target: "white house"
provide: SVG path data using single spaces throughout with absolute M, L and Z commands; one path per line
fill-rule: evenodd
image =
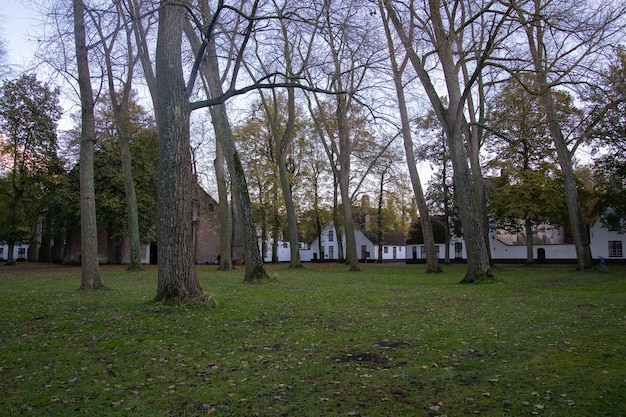
M 19 245 L 15 245 L 13 251 L 13 258 L 15 261 L 22 260 L 26 260 L 28 248 L 29 244 L 21 244 Z M 8 245 L 4 244 L 0 244 L 0 261 L 6 261 L 9 256 L 9 249 Z
M 335 261 L 339 260 L 339 244 L 336 231 L 334 225 L 331 223 L 322 230 L 321 236 L 319 236 L 307 247 L 301 246 L 300 254 L 302 262 Z M 359 230 L 355 230 L 355 235 L 358 259 L 362 262 L 373 262 L 378 260 L 378 245 L 373 241 L 373 237 Z M 387 262 L 398 261 L 406 261 L 406 247 L 404 237 L 394 236 L 385 236 L 385 242 L 382 247 L 382 259 Z M 341 240 L 344 250 L 346 246 L 345 235 L 341 235 Z
M 592 255 L 595 257 L 604 257 L 607 261 L 614 260 L 626 260 L 626 257 L 624 251 L 624 243 L 626 240 L 626 235 L 618 233 L 616 230 L 611 230 L 605 227 L 598 221 L 590 230 L 590 234 Z
M 605 258 L 609 263 L 613 260 L 621 263 L 626 261 L 626 257 L 623 249 L 626 235 L 607 229 L 599 221 L 590 230 L 590 243 L 592 255 L 596 258 L 601 257 Z M 491 232 L 490 237 L 491 256 L 495 261 L 518 262 L 526 261 L 526 244 L 517 244 L 509 239 L 500 239 L 496 232 Z M 537 244 L 533 245 L 534 259 L 538 262 L 574 262 L 577 258 L 574 245 L 562 243 L 557 244 L 545 243 Z M 463 260 L 467 258 L 465 241 L 461 238 L 452 238 L 450 242 L 450 260 Z M 418 261 L 426 259 L 424 244 L 407 244 L 407 261 Z M 438 243 L 437 246 L 440 260 L 444 258 L 445 244 Z
M 319 236 L 310 244 L 309 248 L 300 252 L 302 262 L 309 261 L 331 261 L 339 259 L 339 245 L 336 231 L 333 224 L 328 224 L 322 231 L 321 236 Z M 355 233 L 358 259 L 362 261 L 374 261 L 376 258 L 375 246 L 362 231 L 356 230 Z M 346 246 L 345 235 L 341 235 L 341 239 L 344 250 Z M 321 243 L 321 251 L 320 248 L 320 241 Z

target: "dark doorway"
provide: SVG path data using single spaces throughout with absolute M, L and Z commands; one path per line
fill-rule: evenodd
M 545 263 L 546 259 L 546 255 L 545 248 L 539 248 L 538 247 L 537 252 L 538 263 Z
M 153 265 L 157 265 L 158 263 L 158 252 L 157 243 L 155 242 L 151 242 L 150 245 L 150 264 Z

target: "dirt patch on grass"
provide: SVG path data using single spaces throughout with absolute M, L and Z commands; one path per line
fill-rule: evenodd
M 361 352 L 357 353 L 348 353 L 342 356 L 334 359 L 337 362 L 355 362 L 360 363 L 383 364 L 388 364 L 389 362 L 388 358 L 373 352 Z
M 410 346 L 409 343 L 402 341 L 394 341 L 384 340 L 375 344 L 374 346 L 382 349 L 395 350 L 402 348 L 406 348 Z

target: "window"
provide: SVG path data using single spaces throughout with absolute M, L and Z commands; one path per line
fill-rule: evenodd
M 609 253 L 609 257 L 623 257 L 622 241 L 609 241 L 608 244 Z
M 19 248 L 18 249 L 18 258 L 22 259 L 25 258 L 26 254 L 26 248 L 21 247 Z M 620 252 L 621 254 L 621 250 L 620 248 Z
M 330 242 L 334 241 L 334 232 L 333 230 L 329 230 L 328 233 L 328 241 Z
M 455 242 L 454 246 L 455 250 L 455 257 L 458 259 L 462 258 L 462 252 L 463 246 L 462 242 Z
M 421 253 L 422 259 L 426 259 L 427 256 L 426 251 L 425 245 L 422 245 L 421 248 Z M 440 246 L 439 245 L 435 245 L 435 246 L 437 257 L 439 257 L 440 250 Z M 459 250 L 460 252 L 462 249 L 462 245 Z M 457 257 L 459 257 L 462 255 L 457 254 Z M 455 247 L 456 249 L 456 246 Z
M 388 254 L 388 247 L 386 246 L 384 246 L 383 249 L 384 254 Z
M 283 242 L 282 245 L 283 248 L 288 248 L 288 242 Z

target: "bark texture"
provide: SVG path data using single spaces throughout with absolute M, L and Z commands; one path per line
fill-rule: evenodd
M 192 183 L 193 179 L 190 147 L 189 142 L 190 137 L 189 126 L 190 107 L 183 77 L 181 57 L 182 33 L 185 9 L 179 5 L 173 5 L 163 1 L 159 11 L 159 24 L 156 54 L 156 103 L 160 158 L 159 173 L 158 222 L 158 282 L 156 300 L 165 302 L 198 298 L 202 296 L 202 290 L 197 279 L 194 261 L 194 238 L 192 221 L 193 191 Z
M 74 10 L 74 25 L 75 43 L 78 72 L 78 78 L 81 101 L 81 116 L 80 163 L 79 173 L 80 179 L 81 236 L 81 289 L 97 289 L 102 286 L 99 271 L 95 193 L 94 172 L 95 120 L 93 94 L 91 85 L 85 32 L 84 13 L 84 5 L 82 0 L 74 0 L 73 6 Z

